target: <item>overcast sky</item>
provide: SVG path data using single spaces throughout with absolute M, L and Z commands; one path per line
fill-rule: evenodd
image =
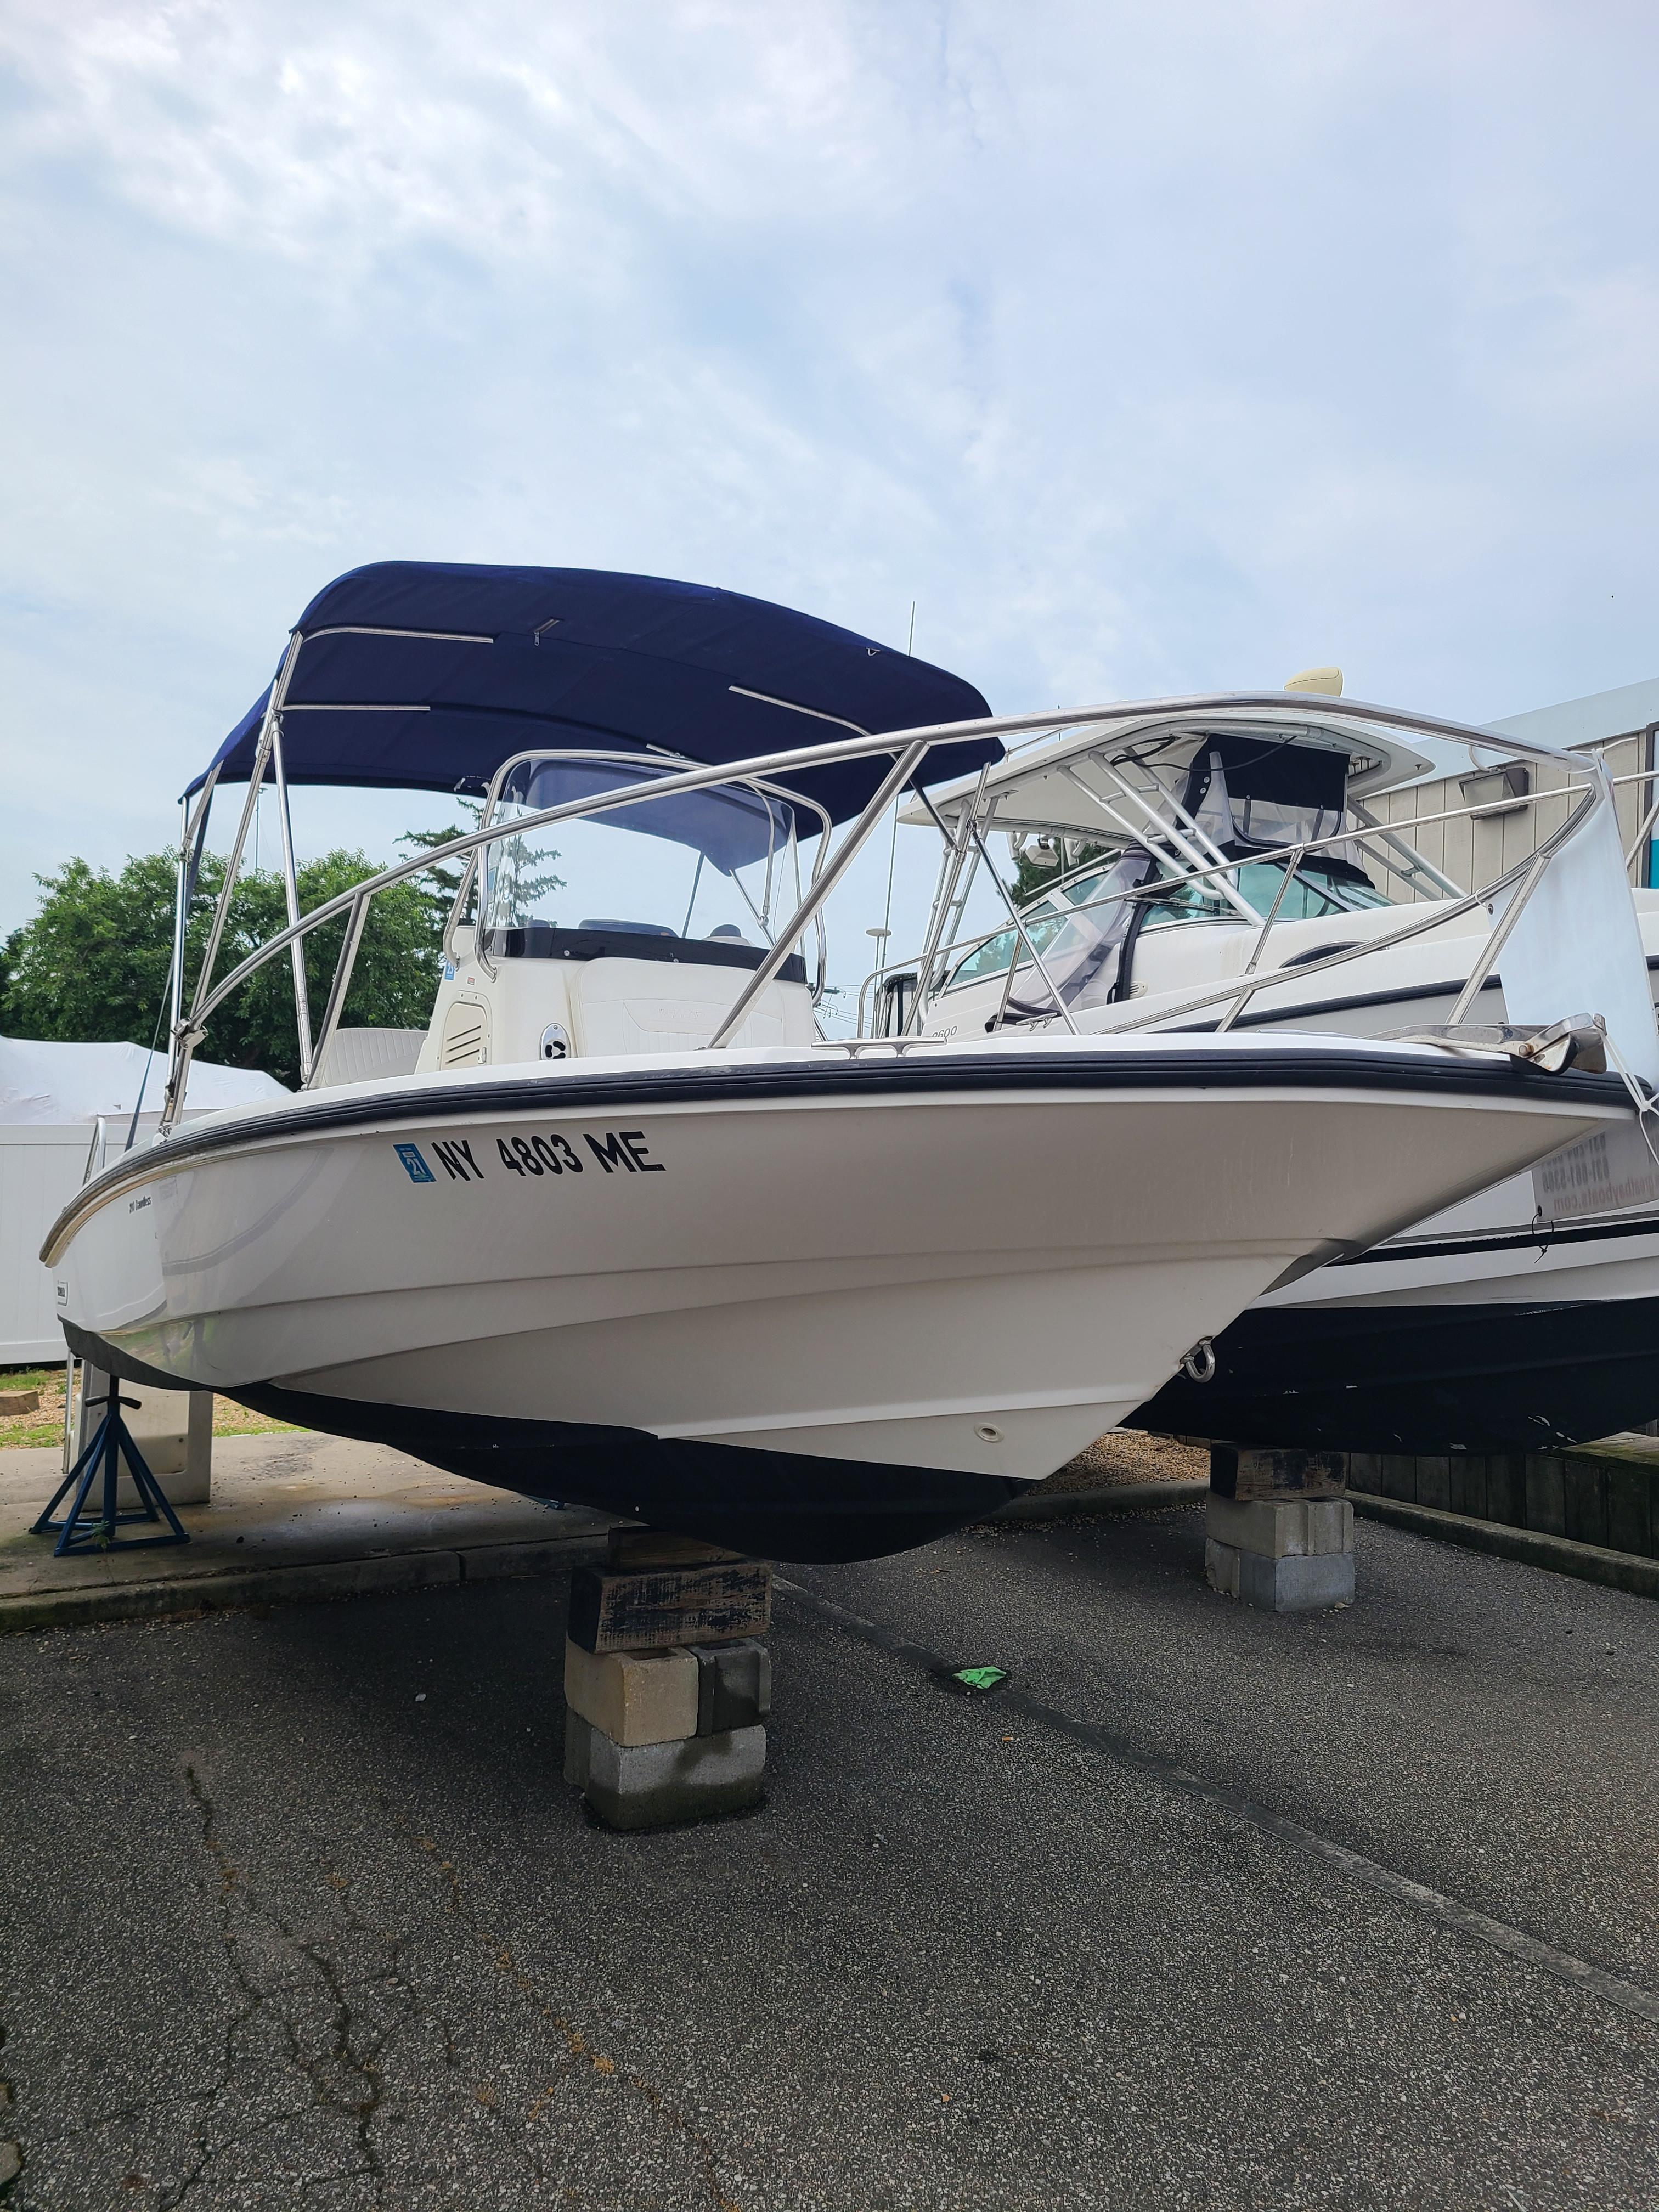
M 1652 5 L 1068 0 L 553 0 L 550 6 L 301 0 L 6 0 L 0 22 L 6 298 L 0 928 L 33 910 L 31 874 L 77 852 L 109 865 L 172 836 L 175 794 L 264 684 L 289 624 L 324 580 L 359 562 L 394 556 L 619 567 L 714 583 L 786 601 L 902 646 L 915 599 L 917 651 L 971 678 L 1000 710 L 1276 681 L 1308 662 L 1340 661 L 1352 694 L 1483 720 L 1659 673 L 1653 545 L 1659 498 L 1659 301 L 1655 144 L 1659 15 Z

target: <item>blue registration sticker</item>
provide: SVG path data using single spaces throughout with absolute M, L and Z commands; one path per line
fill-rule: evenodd
M 411 1181 L 416 1183 L 431 1183 L 435 1180 L 418 1146 L 411 1143 L 398 1143 L 394 1147 Z

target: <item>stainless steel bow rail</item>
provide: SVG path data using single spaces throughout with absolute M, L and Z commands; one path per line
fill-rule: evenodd
M 507 776 L 530 758 L 583 758 L 579 753 L 531 750 L 503 763 L 492 778 L 479 827 L 383 871 L 300 915 L 281 735 L 286 691 L 306 637 L 295 632 L 273 688 L 194 991 L 185 1008 L 185 939 L 216 777 L 210 776 L 184 818 L 172 964 L 169 1074 L 158 1139 L 169 1135 L 182 1108 L 191 1058 L 212 1013 L 257 970 L 287 950 L 292 960 L 303 1085 L 313 1085 L 343 1008 L 370 902 L 383 890 L 451 861 L 466 863 L 445 934 L 451 938 L 485 847 L 556 824 L 721 786 L 747 786 L 768 799 L 817 812 L 823 825 L 808 887 L 740 990 L 707 1048 L 729 1046 L 750 1007 L 811 928 L 822 932 L 823 908 L 887 808 L 908 785 L 916 790 L 930 750 L 968 739 L 1098 728 L 1104 736 L 1154 720 L 1161 728 L 1220 714 L 1264 712 L 1282 718 L 1308 703 L 1278 692 L 1248 692 L 1091 707 L 1060 718 L 1050 713 L 985 718 L 882 733 L 858 731 L 845 738 L 716 765 L 698 765 L 659 753 L 626 755 L 629 766 L 660 771 L 631 787 L 616 787 L 514 817 L 509 831 L 495 817 Z M 1565 821 L 1528 857 L 1479 891 L 1464 893 L 1407 845 L 1395 825 L 1371 823 L 1264 858 L 1365 838 L 1379 840 L 1412 874 L 1447 893 L 1399 931 L 1296 968 L 1298 980 L 1427 931 L 1513 889 L 1504 926 L 1534 894 L 1549 863 L 1614 797 L 1605 767 L 1556 748 L 1416 713 L 1322 698 L 1317 716 L 1447 739 L 1498 756 L 1547 762 L 1588 783 Z M 289 923 L 215 983 L 213 977 L 253 811 L 268 768 L 273 768 L 283 823 L 283 855 Z M 990 864 L 984 838 L 994 825 L 994 798 L 981 771 L 965 819 L 953 824 L 922 794 L 947 850 L 924 953 L 929 975 L 957 948 L 943 941 L 959 925 L 973 869 Z M 1130 794 L 1150 820 L 1121 823 L 1142 839 L 1165 830 L 1188 869 L 1138 896 L 1214 879 L 1229 902 L 1263 927 L 1258 957 L 1275 918 L 1261 916 L 1226 878 L 1240 864 L 1223 860 L 1192 823 L 1160 823 L 1139 794 Z M 834 842 L 823 811 L 793 788 L 790 779 L 817 768 L 884 756 L 893 763 L 862 811 Z M 344 935 L 320 1023 L 313 1036 L 302 943 L 314 931 L 343 919 Z M 1260 969 L 1184 1004 L 1180 1012 L 1247 1000 L 1292 971 Z M 1058 1017 L 1076 1028 L 1030 940 L 1029 923 L 993 866 L 989 868 L 1032 964 L 1048 983 Z M 905 1026 L 917 1029 L 927 994 L 919 991 Z M 896 972 L 907 963 L 887 962 L 868 980 Z M 1491 811 L 1477 805 L 1448 811 L 1447 817 Z M 1169 1011 L 1126 1027 L 1171 1018 Z M 393 711 L 364 702 L 355 711 Z

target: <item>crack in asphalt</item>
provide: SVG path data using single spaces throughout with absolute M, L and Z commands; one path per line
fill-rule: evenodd
M 8 2136 L 0 2135 L 0 2201 L 9 2201 L 13 2187 L 25 2170 L 21 2142 Z M 11 2084 L 6 2077 L 0 2075 L 0 2113 L 9 2112 L 14 2101 Z M 0 2050 L 3 2049 L 9 2033 L 6 2022 L 0 2019 Z
M 326 1877 L 347 1939 L 362 1936 L 381 1949 L 386 1970 L 367 1977 L 349 1975 L 331 1945 L 291 1925 L 233 1856 L 223 1832 L 220 1808 L 198 1762 L 186 1759 L 182 1775 L 211 1871 L 209 1900 L 234 1999 L 222 2027 L 213 2079 L 201 2089 L 137 2100 L 130 2108 L 105 2113 L 74 2134 L 88 2135 L 165 2104 L 204 2107 L 194 2130 L 194 2158 L 183 2173 L 161 2185 L 156 2212 L 179 2212 L 208 2180 L 226 2154 L 295 2116 L 293 2112 L 270 2113 L 252 2126 L 215 2131 L 211 2114 L 234 2088 L 247 2059 L 240 2046 L 249 2026 L 262 2019 L 277 2036 L 278 2057 L 302 2078 L 315 2106 L 351 2125 L 353 2163 L 292 2180 L 295 2202 L 324 2187 L 367 2179 L 375 2207 L 386 2206 L 395 2187 L 372 2131 L 387 2101 L 383 2060 L 392 2039 L 418 2017 L 437 2032 L 446 2072 L 458 2077 L 463 2066 L 452 2019 L 406 1971 L 409 1937 L 365 1923 L 350 1903 L 351 1880 L 340 1873 Z M 509 1944 L 471 1907 L 458 1869 L 428 1836 L 414 1838 L 441 1877 L 445 1908 L 516 1993 L 561 2039 L 570 2064 L 595 2084 L 609 2083 L 642 2100 L 690 2154 L 714 2212 L 743 2212 L 720 2185 L 719 2149 L 659 2084 L 599 2049 L 579 2023 L 557 2008 Z M 248 1949 L 257 1927 L 276 1937 L 285 1958 L 307 1970 L 302 1986 L 259 1973 Z M 309 2042 L 295 2014 L 308 1987 L 326 2006 L 327 2033 L 320 2049 Z M 362 2018 L 362 1990 L 370 1987 L 392 2000 L 392 2017 L 378 2026 Z M 527 2108 L 522 2125 L 527 2133 L 554 2100 L 558 2085 L 551 2081 Z M 495 2107 L 487 2083 L 473 2092 L 477 2102 Z
M 586 2062 L 596 2076 L 609 2078 L 644 2099 L 656 2113 L 696 2151 L 715 2212 L 743 2212 L 739 2203 L 725 2194 L 718 2175 L 719 2152 L 708 2137 L 650 2077 L 634 2069 L 621 2068 L 609 2056 L 595 2049 L 578 2024 L 556 2008 L 507 1944 L 472 1912 L 465 1898 L 459 1873 L 453 1862 L 441 1856 L 434 1839 L 421 1834 L 415 1838 L 422 1850 L 431 1856 L 448 1891 L 448 1909 L 489 1954 L 495 1968 L 563 2039 L 572 2062 Z M 528 2110 L 526 2127 L 537 2118 L 553 2097 L 554 2089 L 550 2085 Z
M 384 2203 L 385 2169 L 369 2133 L 385 2091 L 379 2061 L 392 2033 L 408 2018 L 419 1996 L 400 1972 L 401 1938 L 379 1936 L 392 1946 L 392 1970 L 384 1984 L 404 1991 L 410 2001 L 391 2027 L 361 2030 L 345 1978 L 319 1942 L 301 1936 L 255 1893 L 243 1872 L 233 1861 L 220 1833 L 218 1812 L 196 1765 L 186 1762 L 184 1776 L 201 1826 L 201 1840 L 218 1874 L 216 1907 L 221 1948 L 243 2002 L 225 2025 L 219 2081 L 205 2095 L 210 2104 L 228 2092 L 235 2075 L 235 2042 L 244 2028 L 262 2013 L 276 2026 L 289 2062 L 307 2080 L 317 2105 L 352 2122 L 362 2163 L 344 2172 L 311 2177 L 298 2186 L 301 2195 L 322 2181 L 373 2176 L 374 2204 Z M 286 1991 L 261 1987 L 246 1966 L 232 1912 L 237 1905 L 273 1929 L 293 1955 L 307 1962 L 328 1996 L 330 2017 L 329 2045 L 322 2053 L 308 2052 L 292 2018 L 278 2000 Z M 158 2212 L 175 2212 L 235 2137 L 214 2145 L 203 2143 L 198 2131 L 197 2161 L 179 2183 L 163 2191 Z M 348 1905 L 343 1889 L 332 1883 L 351 1934 L 370 1933 Z

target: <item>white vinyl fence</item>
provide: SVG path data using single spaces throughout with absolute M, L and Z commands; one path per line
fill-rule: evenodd
M 54 1280 L 37 1256 L 48 1228 L 82 1184 L 94 1132 L 84 1121 L 73 1124 L 0 1126 L 0 1364 L 60 1361 L 66 1354 L 58 1317 Z

